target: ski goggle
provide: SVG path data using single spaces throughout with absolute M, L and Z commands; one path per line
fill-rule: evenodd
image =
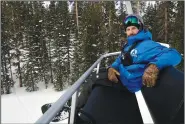
M 135 16 L 131 16 L 127 17 L 124 21 L 125 26 L 126 25 L 131 24 L 139 24 L 140 26 L 140 22 L 139 19 Z
M 135 16 L 131 16 L 127 17 L 124 21 L 125 22 L 123 22 L 126 27 L 131 26 L 137 26 L 139 28 L 141 24 L 141 23 L 137 17 Z

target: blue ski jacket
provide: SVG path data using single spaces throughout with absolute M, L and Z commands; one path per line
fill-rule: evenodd
M 131 50 L 130 54 L 133 61 L 133 64 L 128 66 L 124 66 L 121 61 L 121 55 L 118 56 L 111 66 L 113 68 L 117 70 L 120 74 L 120 78 L 121 82 L 129 91 L 134 93 L 135 92 L 139 91 L 143 85 L 142 82 L 142 76 L 144 72 L 145 69 L 147 68 L 148 64 L 155 64 L 158 68 L 160 70 L 168 66 L 174 66 L 178 65 L 181 61 L 181 56 L 177 50 L 163 46 L 160 44 L 152 40 L 152 36 L 150 32 L 145 30 L 140 30 L 137 35 L 129 36 L 127 39 L 128 42 L 127 43 L 122 50 L 127 51 L 132 46 L 134 42 L 139 41 L 141 42 L 135 47 L 135 48 Z

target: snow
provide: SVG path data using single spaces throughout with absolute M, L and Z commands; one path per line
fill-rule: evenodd
M 55 58 L 51 60 L 53 61 L 51 62 L 56 62 L 58 59 L 59 58 Z
M 20 62 L 16 59 L 13 59 L 12 61 L 13 63 L 17 63 Z
M 93 48 L 94 47 L 98 46 L 96 44 L 92 44 Z
M 146 2 L 147 6 L 149 3 L 154 5 L 156 2 L 157 1 L 148 1 Z
M 120 9 L 120 1 L 118 1 L 116 2 L 115 0 L 115 9 Z
M 68 9 L 70 13 L 74 10 L 74 2 L 68 2 Z
M 19 51 L 23 54 L 29 53 L 29 51 L 24 49 L 19 49 Z
M 35 71 L 35 73 L 38 73 L 38 71 Z
M 16 53 L 16 50 L 12 49 L 13 50 L 10 50 L 11 55 L 12 53 Z
M 7 95 L 2 95 L 1 98 L 1 119 L 2 123 L 34 123 L 42 116 L 41 107 L 43 105 L 47 103 L 51 103 L 54 102 L 59 99 L 59 97 L 66 91 L 59 91 L 61 92 L 54 91 L 50 85 L 50 88 L 46 89 L 43 88 L 38 91 L 33 92 L 29 93 L 25 91 L 25 88 L 19 88 L 18 84 L 14 89 L 14 93 Z M 67 119 L 60 122 L 65 123 L 68 121 Z
M 19 124 L 24 123 L 34 123 L 42 116 L 41 107 L 43 105 L 47 103 L 52 103 L 58 100 L 60 97 L 65 91 L 66 90 L 58 92 L 53 89 L 53 84 L 49 84 L 47 89 L 45 89 L 45 86 L 43 82 L 40 82 L 38 83 L 39 91 L 30 92 L 26 92 L 25 87 L 19 87 L 19 79 L 17 79 L 15 74 L 16 72 L 17 67 L 13 66 L 12 67 L 12 71 L 14 75 L 13 76 L 13 80 L 16 82 L 13 89 L 11 94 L 5 94 L 1 95 L 1 123 L 15 123 Z M 63 124 L 68 122 L 68 119 L 64 120 L 57 123 L 63 123 Z
M 44 6 L 45 8 L 49 6 L 50 2 L 51 1 L 44 1 Z

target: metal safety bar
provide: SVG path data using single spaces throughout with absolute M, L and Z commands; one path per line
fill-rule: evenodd
M 78 88 L 77 90 L 72 96 L 71 106 L 70 117 L 68 123 L 70 124 L 74 124 L 75 120 L 76 106 L 76 105 L 78 98 Z
M 112 52 L 114 53 L 109 53 L 101 56 L 85 73 L 68 89 L 52 106 L 34 123 L 41 124 L 49 124 L 56 115 L 63 107 L 65 104 L 72 96 L 77 90 L 78 92 L 78 90 L 81 85 L 85 80 L 91 73 L 93 70 L 101 61 L 102 60 L 107 57 L 111 56 L 118 55 L 121 53 L 119 52 Z

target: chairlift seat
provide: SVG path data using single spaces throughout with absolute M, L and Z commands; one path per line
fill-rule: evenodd
M 95 80 L 99 83 L 95 83 L 93 89 L 85 105 L 82 110 L 90 116 L 94 123 L 99 124 L 139 124 L 143 122 L 141 115 L 136 98 L 135 94 L 131 93 L 124 89 L 121 83 L 110 85 L 111 83 L 107 85 L 100 85 L 103 80 L 105 82 L 101 84 L 106 84 L 107 80 L 106 77 L 99 77 L 99 80 Z M 160 75 L 156 86 L 152 88 L 143 87 L 142 90 L 143 95 L 150 111 L 154 121 L 157 124 L 162 124 L 166 123 L 170 124 L 179 124 L 184 123 L 184 111 L 183 113 L 184 107 L 184 77 L 183 72 L 179 71 L 173 67 L 169 67 L 164 69 L 160 73 Z M 100 69 L 100 75 L 105 76 L 107 72 L 105 70 Z M 88 121 L 86 115 L 82 114 L 80 116 L 81 119 L 86 119 L 83 121 Z M 94 74 L 95 76 L 95 71 Z

